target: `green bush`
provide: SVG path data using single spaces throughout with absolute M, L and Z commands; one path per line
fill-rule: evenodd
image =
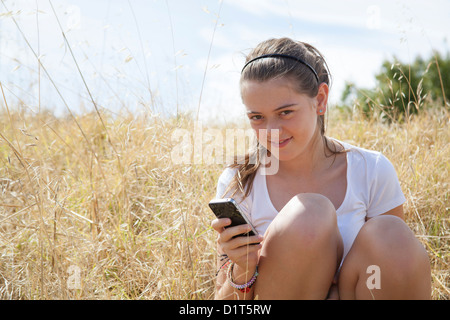
M 376 76 L 376 89 L 357 88 L 353 83 L 347 83 L 342 96 L 342 103 L 347 106 L 353 102 L 356 107 L 360 109 L 365 116 L 370 117 L 378 116 L 389 121 L 400 121 L 417 113 L 424 108 L 424 100 L 431 100 L 435 102 L 427 105 L 442 106 L 449 109 L 450 95 L 450 55 L 449 53 L 444 57 L 436 51 L 433 56 L 426 60 L 418 56 L 412 64 L 406 64 L 399 61 L 395 58 L 393 62 L 385 60 L 382 65 L 380 71 Z

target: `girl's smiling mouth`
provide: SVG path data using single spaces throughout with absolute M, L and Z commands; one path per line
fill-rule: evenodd
M 289 137 L 291 138 L 281 139 L 278 141 L 270 141 L 270 144 L 275 147 L 280 148 L 282 148 L 286 146 L 293 138 L 294 137 Z

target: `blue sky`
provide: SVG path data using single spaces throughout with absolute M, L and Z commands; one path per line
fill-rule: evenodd
M 315 1 L 282 0 L 116 0 L 2 0 L 8 10 L 0 2 L 0 80 L 12 105 L 20 99 L 33 113 L 41 106 L 62 114 L 66 108 L 43 70 L 39 70 L 37 61 L 12 20 L 13 16 L 35 52 L 39 52 L 41 61 L 72 111 L 79 113 L 93 108 L 50 5 L 52 4 L 90 90 L 98 106 L 115 112 L 122 108 L 137 112 L 148 110 L 152 98 L 155 112 L 174 114 L 178 110 L 200 110 L 201 119 L 214 118 L 225 120 L 244 114 L 238 87 L 239 73 L 244 61 L 244 54 L 259 42 L 268 38 L 285 36 L 312 43 L 324 54 L 330 66 L 334 81 L 330 101 L 337 102 L 346 81 L 351 81 L 360 86 L 369 87 L 374 85 L 374 73 L 378 71 L 383 60 L 396 56 L 404 62 L 411 62 L 419 54 L 427 58 L 434 48 L 442 52 L 449 52 L 450 23 L 448 17 L 450 1 L 439 0 L 369 1 L 348 0 L 344 1 L 321 0 Z

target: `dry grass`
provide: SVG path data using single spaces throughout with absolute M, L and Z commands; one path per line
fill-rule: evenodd
M 329 135 L 366 148 L 383 152 L 393 164 L 397 171 L 402 189 L 407 199 L 404 208 L 407 223 L 428 251 L 432 269 L 433 290 L 432 299 L 450 299 L 450 293 L 450 199 L 449 189 L 450 151 L 449 112 L 441 108 L 435 109 L 431 108 L 403 124 L 384 125 L 376 121 L 365 121 L 356 116 L 352 118 L 338 119 L 330 124 Z
M 214 196 L 217 179 L 224 164 L 173 165 L 171 151 L 175 144 L 169 138 L 176 127 L 191 128 L 191 124 L 185 117 L 179 121 L 149 116 L 110 116 L 102 112 L 105 129 L 96 113 L 77 117 L 79 127 L 72 118 L 56 118 L 46 113 L 36 114 L 20 111 L 4 112 L 0 116 L 0 299 L 212 299 L 215 271 L 215 235 L 210 226 L 212 214 L 206 204 Z M 368 148 L 383 151 L 396 167 L 407 200 L 406 207 L 407 221 L 429 252 L 433 273 L 433 299 L 446 299 L 450 298 L 449 261 L 449 153 L 449 113 L 429 111 L 407 124 L 387 126 L 353 117 L 336 115 L 329 122 L 331 136 Z M 77 277 L 80 281 L 79 286 L 70 281 Z

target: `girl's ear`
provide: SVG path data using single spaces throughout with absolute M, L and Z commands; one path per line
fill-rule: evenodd
M 329 88 L 327 84 L 322 82 L 319 86 L 318 93 L 316 97 L 316 100 L 317 104 L 316 111 L 318 115 L 322 115 L 325 114 L 327 106 L 328 96 L 329 92 Z

